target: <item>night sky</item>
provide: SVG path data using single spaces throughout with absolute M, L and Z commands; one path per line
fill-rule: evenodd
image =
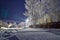
M 0 0 L 0 20 L 9 20 L 20 21 L 24 21 L 26 18 L 27 17 L 22 14 L 25 12 L 25 7 L 24 6 L 25 0 Z

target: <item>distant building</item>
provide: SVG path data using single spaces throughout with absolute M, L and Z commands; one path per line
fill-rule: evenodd
M 13 22 L 9 22 L 8 27 L 9 28 L 17 28 L 18 26 L 16 22 L 14 20 Z
M 0 29 L 2 26 L 2 21 L 0 19 Z
M 0 27 L 6 27 L 7 28 L 8 27 L 8 23 L 4 21 L 0 20 Z
M 14 21 L 8 21 L 10 22 L 6 21 L 0 20 L 0 27 L 7 28 L 18 28 L 18 24 Z
M 26 23 L 25 22 L 21 22 L 17 25 L 19 26 L 20 24 L 20 27 L 25 27 L 26 25 Z

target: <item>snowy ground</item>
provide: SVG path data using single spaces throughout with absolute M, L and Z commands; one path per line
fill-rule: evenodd
M 3 29 L 5 30 L 1 29 L 0 30 L 0 40 L 60 40 L 60 29 L 37 29 L 39 28 L 35 29 L 33 29 L 27 28 L 29 29 L 25 28 L 27 29 Z

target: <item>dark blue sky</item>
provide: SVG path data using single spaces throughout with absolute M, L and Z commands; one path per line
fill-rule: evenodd
M 24 21 L 26 18 L 23 14 L 25 10 L 24 4 L 25 2 L 25 0 L 0 0 L 0 19 L 3 20 L 9 20 L 20 21 Z

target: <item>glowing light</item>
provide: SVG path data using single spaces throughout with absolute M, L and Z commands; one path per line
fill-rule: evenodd
M 26 23 L 27 22 L 30 20 L 26 19 Z
M 26 27 L 29 27 L 29 19 L 26 19 Z
M 10 24 L 9 23 L 8 28 L 12 26 L 12 24 Z
M 23 27 L 21 28 L 9 28 L 1 27 L 1 29 L 23 29 Z

